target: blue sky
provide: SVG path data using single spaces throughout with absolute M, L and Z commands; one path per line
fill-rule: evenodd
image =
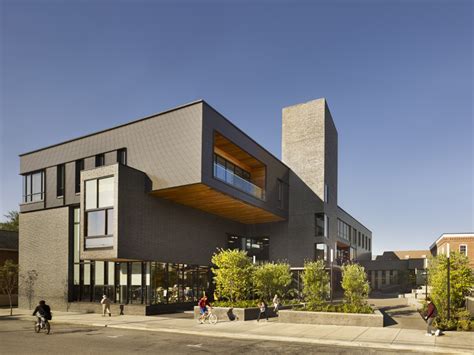
M 94 1 L 3 1 L 1 5 L 1 41 L 0 214 L 17 208 L 21 193 L 18 154 L 122 123 L 200 98 L 204 99 L 277 156 L 281 156 L 281 107 L 326 96 L 339 133 L 339 204 L 373 230 L 373 251 L 426 248 L 443 232 L 473 231 L 473 137 L 472 82 L 473 7 L 470 1 L 219 1 Z

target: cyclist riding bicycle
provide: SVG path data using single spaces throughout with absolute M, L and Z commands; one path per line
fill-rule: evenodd
M 200 319 L 202 319 L 207 315 L 208 311 L 207 306 L 208 308 L 209 303 L 207 298 L 205 295 L 199 300 L 198 305 L 200 308 Z
M 38 320 L 38 324 L 43 328 L 46 321 L 51 320 L 52 316 L 50 307 L 46 304 L 44 300 L 40 300 L 38 305 L 35 309 L 33 313 L 33 316 L 37 316 Z

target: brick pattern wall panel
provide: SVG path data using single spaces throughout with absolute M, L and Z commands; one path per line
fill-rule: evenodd
M 22 173 L 77 160 L 87 157 L 93 157 L 99 153 L 108 152 L 127 147 L 127 155 L 128 165 L 147 173 L 153 184 L 154 189 L 164 188 L 200 182 L 201 178 L 201 150 L 202 128 L 202 102 L 197 103 L 123 126 L 22 156 L 20 165 Z
M 70 205 L 75 204 L 79 204 L 80 198 L 80 196 L 76 194 L 75 189 L 75 162 L 70 162 L 72 163 L 67 163 L 65 167 L 66 172 L 65 195 L 65 204 Z
M 20 214 L 19 253 L 20 279 L 19 307 L 29 309 L 30 305 L 25 284 L 23 281 L 30 270 L 36 270 L 38 276 L 33 287 L 34 294 L 32 300 L 32 307 L 41 299 L 46 300 L 53 310 L 61 310 L 65 309 L 64 288 L 68 280 L 69 229 L 69 211 L 68 207 L 64 207 Z
M 64 203 L 64 198 L 57 198 L 57 167 L 51 167 L 46 170 L 46 207 L 48 208 L 62 206 Z
M 245 225 L 224 219 L 208 213 L 161 199 L 150 195 L 146 192 L 147 178 L 145 174 L 125 166 L 119 166 L 118 247 L 119 258 L 139 259 L 144 260 L 209 265 L 212 254 L 219 248 L 226 247 L 227 243 L 227 233 L 234 233 L 238 235 L 245 235 Z

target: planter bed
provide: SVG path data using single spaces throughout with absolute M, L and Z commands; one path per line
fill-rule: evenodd
M 336 312 L 321 312 L 305 311 L 283 310 L 279 312 L 279 317 L 278 321 L 285 323 L 308 324 L 335 325 L 348 326 L 383 327 L 383 314 L 377 309 L 371 314 L 344 313 Z
M 239 319 L 235 319 L 241 321 L 257 320 L 259 312 L 259 307 L 251 307 L 249 308 L 233 308 L 232 311 L 234 315 Z M 219 321 L 226 321 L 230 320 L 228 314 L 231 307 L 212 307 L 212 312 L 217 315 Z M 267 307 L 267 313 L 269 318 L 275 317 L 277 316 L 273 310 L 273 307 Z M 198 319 L 200 315 L 200 307 L 196 306 L 194 308 L 194 318 Z M 280 310 L 290 309 L 294 306 L 290 305 L 280 307 Z

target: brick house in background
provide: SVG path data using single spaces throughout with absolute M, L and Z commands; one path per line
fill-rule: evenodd
M 462 253 L 466 255 L 469 259 L 470 267 L 474 270 L 474 231 L 469 233 L 445 233 L 440 236 L 430 247 L 430 251 L 433 256 L 441 254 L 446 254 L 448 251 L 448 243 L 450 252 L 454 251 Z

